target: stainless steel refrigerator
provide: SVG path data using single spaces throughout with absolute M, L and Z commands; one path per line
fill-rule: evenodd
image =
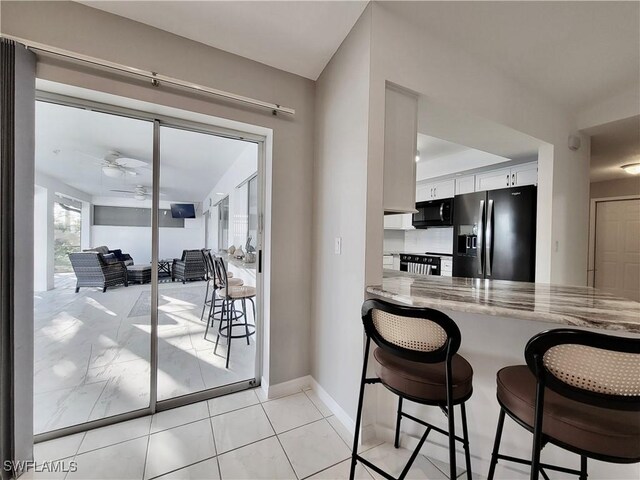
M 537 186 L 522 186 L 455 196 L 453 213 L 454 223 L 453 276 L 463 277 L 535 282 L 535 251 Z

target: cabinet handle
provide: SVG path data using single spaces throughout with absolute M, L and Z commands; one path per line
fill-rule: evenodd
M 435 187 L 434 190 L 434 199 L 437 195 L 437 187 Z
M 515 174 L 512 174 L 512 185 L 515 185 Z
M 509 180 L 510 176 L 508 173 L 506 176 L 506 185 L 509 186 Z

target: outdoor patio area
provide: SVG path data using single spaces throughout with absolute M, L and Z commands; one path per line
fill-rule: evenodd
M 56 274 L 56 289 L 35 294 L 35 315 L 34 430 L 36 434 L 147 407 L 150 396 L 150 350 L 151 284 L 133 284 L 109 288 L 104 293 L 98 288 L 82 288 L 75 294 L 75 276 L 71 274 Z M 251 337 L 250 345 L 243 339 L 234 340 L 229 368 L 225 369 L 226 339 L 222 338 L 216 355 L 214 349 L 218 326 L 217 320 L 204 339 L 206 323 L 201 317 L 206 287 L 206 281 L 181 282 L 159 283 L 158 350 L 158 399 L 162 400 L 253 378 L 255 374 L 255 336 Z M 230 265 L 230 270 L 247 285 L 256 285 L 255 269 Z M 250 323 L 255 323 L 250 306 L 247 313 Z

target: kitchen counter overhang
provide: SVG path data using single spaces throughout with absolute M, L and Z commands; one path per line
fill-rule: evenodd
M 368 293 L 391 301 L 414 306 L 527 320 L 601 329 L 640 333 L 640 303 L 611 295 L 594 288 L 535 283 L 450 277 L 426 276 L 391 270 L 383 270 L 383 284 L 366 287 Z

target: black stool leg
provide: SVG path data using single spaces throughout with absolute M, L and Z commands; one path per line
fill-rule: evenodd
M 223 300 L 222 303 L 221 312 L 221 316 L 218 330 L 218 334 L 216 338 L 216 341 L 214 349 L 214 355 L 216 354 L 219 342 L 220 334 L 225 317 L 226 300 Z
M 544 394 L 544 384 L 538 380 L 536 388 L 536 401 L 535 406 L 533 438 L 531 471 L 530 476 L 530 480 L 538 480 L 540 468 L 540 459 L 542 447 L 543 434 L 542 432 L 543 416 Z
M 244 297 L 242 300 L 242 308 L 244 317 L 245 329 L 247 345 L 250 345 L 249 331 L 248 326 L 248 321 L 246 311 L 246 300 Z
M 587 457 L 583 455 L 582 454 L 581 459 L 580 480 L 587 480 L 588 475 L 587 470 Z
M 446 364 L 446 375 L 447 397 L 447 410 L 449 442 L 450 472 L 450 479 L 454 480 L 457 478 L 455 440 L 455 426 L 453 400 L 453 384 L 451 366 L 451 359 L 448 357 Z
M 466 408 L 465 403 L 461 403 L 461 407 L 462 425 L 463 431 L 464 445 L 467 479 L 472 480 L 472 471 L 470 454 L 469 441 L 467 421 L 466 412 Z
M 229 369 L 230 355 L 232 336 L 232 325 L 233 319 L 236 314 L 235 306 L 235 302 L 232 300 L 228 302 L 228 306 L 227 325 L 227 352 L 226 363 L 225 368 Z
M 499 448 L 500 446 L 505 417 L 505 411 L 501 408 L 498 420 L 498 422 L 491 459 L 490 467 L 488 476 L 486 480 L 493 480 L 494 475 L 496 466 L 498 461 Z
M 206 288 L 206 290 L 204 298 L 204 302 L 201 315 L 201 321 L 203 321 L 205 310 L 208 302 L 209 286 L 209 281 L 207 281 Z
M 353 444 L 349 479 L 354 480 L 357 458 L 359 435 L 365 387 L 368 358 L 370 343 L 370 338 L 367 336 L 365 347 L 363 367 L 362 371 L 360 388 L 358 405 Z
M 399 440 L 400 428 L 402 416 L 402 406 L 403 398 L 399 396 L 398 403 L 397 415 L 396 426 L 395 437 L 394 444 L 395 448 L 399 448 Z

